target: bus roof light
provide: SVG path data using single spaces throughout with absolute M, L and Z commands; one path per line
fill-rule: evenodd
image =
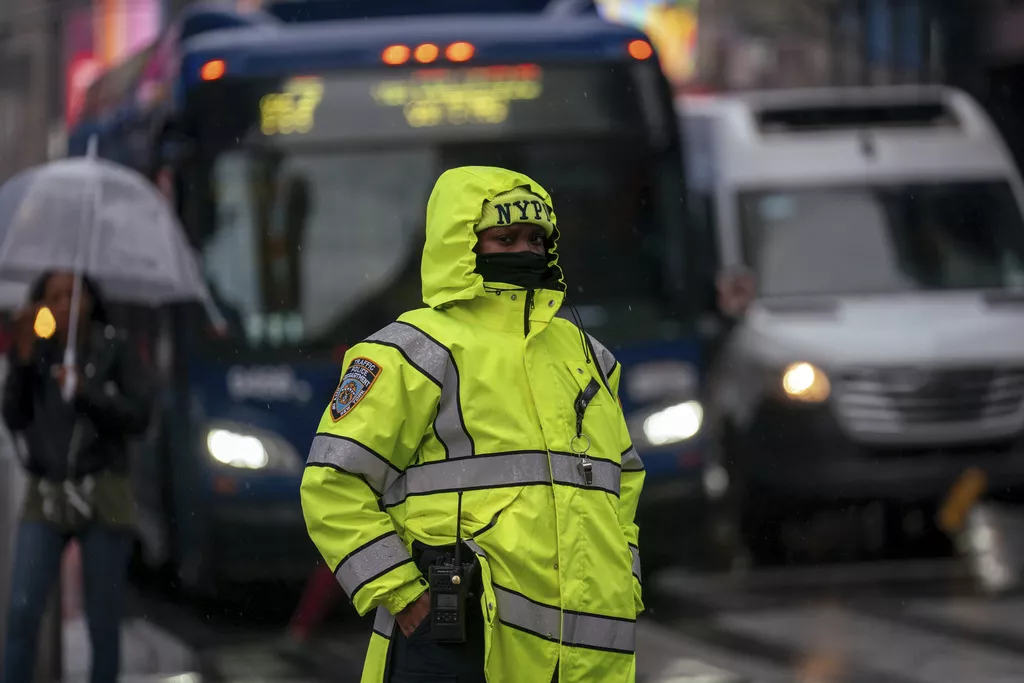
M 409 60 L 410 56 L 410 49 L 404 45 L 393 45 L 384 49 L 382 56 L 382 61 L 389 65 L 398 65 L 403 64 Z
M 446 53 L 447 59 L 453 62 L 464 62 L 470 60 L 473 56 L 475 52 L 475 47 L 470 43 L 461 41 L 450 44 L 447 48 Z
M 439 49 L 436 45 L 429 43 L 419 45 L 415 50 L 414 54 L 415 60 L 421 63 L 430 63 L 436 60 L 439 54 Z
M 226 72 L 226 65 L 224 60 L 217 59 L 209 61 L 202 65 L 200 72 L 200 76 L 202 80 L 207 81 L 217 80 L 224 76 Z
M 628 52 L 634 59 L 641 60 L 649 59 L 653 54 L 653 49 L 650 44 L 645 40 L 636 39 L 630 42 L 627 47 Z

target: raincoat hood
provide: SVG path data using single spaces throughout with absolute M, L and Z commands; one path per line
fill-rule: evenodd
M 554 269 L 559 288 L 564 290 L 564 278 L 558 265 L 557 246 L 558 238 L 557 221 L 549 194 L 541 186 L 526 175 L 496 167 L 471 166 L 450 169 L 439 177 L 428 200 L 426 222 L 426 236 L 421 267 L 423 301 L 429 307 L 436 308 L 458 301 L 470 300 L 485 294 L 484 278 L 477 273 L 475 248 L 478 230 L 504 224 L 495 200 L 500 197 L 521 203 L 528 193 L 537 197 L 544 205 L 525 208 L 528 218 L 521 221 L 518 208 L 509 215 L 512 223 L 527 222 L 544 226 L 549 238 L 549 266 Z

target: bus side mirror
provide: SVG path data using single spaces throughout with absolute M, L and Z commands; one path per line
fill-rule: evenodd
M 731 319 L 737 319 L 742 317 L 757 295 L 757 283 L 755 274 L 749 268 L 735 268 L 720 271 L 715 279 L 718 308 L 722 314 Z

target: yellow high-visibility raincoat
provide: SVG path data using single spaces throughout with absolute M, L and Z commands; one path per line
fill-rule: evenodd
M 432 546 L 452 546 L 456 538 L 457 491 L 463 491 L 461 533 L 481 564 L 487 681 L 491 683 L 534 683 L 550 681 L 557 665 L 561 683 L 635 680 L 635 619 L 642 610 L 636 508 L 645 473 L 632 445 L 617 396 L 621 368 L 609 351 L 566 319 L 554 317 L 564 300 L 562 290 L 500 291 L 475 272 L 476 230 L 490 201 L 515 189 L 526 189 L 543 199 L 551 227 L 556 225 L 549 195 L 527 176 L 498 168 L 464 167 L 443 173 L 428 202 L 422 273 L 425 308 L 412 311 L 348 351 L 339 388 L 321 420 L 302 481 L 301 498 L 308 531 L 360 614 L 377 611 L 362 679 L 363 683 L 383 683 L 396 614 L 425 592 L 426 583 L 410 554 L 413 540 Z M 597 392 L 586 408 L 580 431 L 573 403 L 594 382 Z M 589 440 L 590 482 L 577 454 Z M 552 264 L 557 268 L 557 250 L 551 249 Z

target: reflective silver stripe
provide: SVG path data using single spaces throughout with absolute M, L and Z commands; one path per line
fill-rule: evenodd
M 307 460 L 307 465 L 331 466 L 352 474 L 362 476 L 378 495 L 385 490 L 389 472 L 394 472 L 396 477 L 399 470 L 376 453 L 356 442 L 342 437 L 320 434 L 314 438 Z
M 521 452 L 491 455 L 478 455 L 474 457 L 431 462 L 410 467 L 389 486 L 382 497 L 385 507 L 395 506 L 405 500 L 408 496 L 450 491 L 488 488 L 506 486 L 551 483 L 547 452 Z
M 610 380 L 610 376 L 617 362 L 613 354 L 607 348 L 588 333 L 588 337 L 597 357 L 598 362 L 606 378 Z
M 474 444 L 463 423 L 460 406 L 460 386 L 458 370 L 448 349 L 414 326 L 400 322 L 395 322 L 369 337 L 365 341 L 398 347 L 411 363 L 442 389 L 438 414 L 435 420 L 435 429 L 450 458 L 468 457 L 474 455 Z
M 472 552 L 479 556 L 486 557 L 486 554 L 483 550 L 473 539 L 467 539 L 463 541 L 467 547 L 469 547 Z
M 542 605 L 529 600 L 523 596 L 495 585 L 494 590 L 497 603 L 497 612 L 499 620 L 508 625 L 516 627 L 551 640 L 558 641 L 561 633 L 561 613 L 558 608 Z
M 460 411 L 460 385 L 458 371 L 453 360 L 447 364 L 444 375 L 439 410 L 435 422 L 435 430 L 439 439 L 445 445 L 449 458 L 462 458 L 474 455 L 474 446 L 469 434 L 464 427 Z
M 399 566 L 412 561 L 411 556 L 396 533 L 390 532 L 351 554 L 341 563 L 335 572 L 337 579 L 350 598 L 365 584 Z
M 600 489 L 619 496 L 621 472 L 618 466 L 611 462 L 603 460 L 588 460 L 591 464 L 592 483 L 587 485 L 578 467 L 582 461 L 579 456 L 557 453 L 551 453 L 551 469 L 554 482 L 577 487 Z
M 502 623 L 532 633 L 541 637 L 568 645 L 631 653 L 635 651 L 635 625 L 633 621 L 572 612 L 562 612 L 556 607 L 536 603 L 519 594 L 495 585 L 494 589 L 497 602 L 497 615 Z
M 411 467 L 402 474 L 388 479 L 392 482 L 387 486 L 382 499 L 386 508 L 398 505 L 411 495 L 424 495 L 432 493 L 506 486 L 552 483 L 552 473 L 555 483 L 603 490 L 618 496 L 620 489 L 620 468 L 613 463 L 603 460 L 591 460 L 592 484 L 586 485 L 579 469 L 580 457 L 570 454 L 550 453 L 550 468 L 547 453 L 543 452 L 521 452 L 490 455 L 478 455 L 468 459 L 453 459 L 431 462 Z
M 376 607 L 376 609 L 373 627 L 373 631 L 386 638 L 390 638 L 393 633 L 393 629 L 395 622 L 394 616 L 383 606 Z
M 632 557 L 632 573 L 638 580 L 642 582 L 641 564 L 640 561 L 639 549 L 631 545 L 629 546 Z
M 568 644 L 582 647 L 631 653 L 635 651 L 635 622 L 623 619 L 616 619 L 592 615 L 564 612 L 562 642 Z
M 374 342 L 398 347 L 413 364 L 439 386 L 443 384 L 445 369 L 448 365 L 449 355 L 447 349 L 430 338 L 421 331 L 411 325 L 399 322 L 391 324 L 367 338 L 366 342 Z
M 622 471 L 642 471 L 645 469 L 642 461 L 637 451 L 631 446 L 627 451 L 621 455 Z

